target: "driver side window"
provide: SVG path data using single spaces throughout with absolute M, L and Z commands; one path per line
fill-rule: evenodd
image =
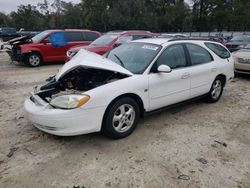
M 167 65 L 172 69 L 183 67 L 187 66 L 186 65 L 186 61 L 185 52 L 182 44 L 177 44 L 166 48 L 165 50 L 160 56 L 156 62 L 158 68 L 161 64 Z

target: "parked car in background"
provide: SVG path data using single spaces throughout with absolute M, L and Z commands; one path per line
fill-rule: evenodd
M 250 43 L 250 35 L 237 35 L 239 36 L 234 36 L 230 41 L 226 43 L 226 47 L 231 51 L 229 52 L 233 52 L 243 48 Z
M 232 56 L 233 54 L 235 65 L 234 63 L 235 72 L 237 73 L 250 74 L 250 44 L 248 44 L 248 45 L 241 49 L 237 51 L 232 53 Z
M 218 101 L 222 94 L 224 86 L 234 77 L 233 60 L 229 51 L 219 43 L 210 41 L 178 40 L 173 40 L 154 38 L 134 41 L 126 43 L 110 51 L 105 57 L 85 50 L 81 50 L 67 63 L 63 66 L 53 79 L 41 87 L 37 87 L 32 95 L 25 100 L 24 108 L 28 118 L 34 126 L 43 131 L 51 134 L 69 136 L 101 131 L 109 137 L 117 139 L 126 137 L 134 131 L 139 120 L 144 114 L 170 105 L 198 97 L 205 96 L 209 102 L 213 103 Z
M 188 36 L 184 34 L 178 33 L 171 33 L 173 34 L 165 33 L 161 33 L 157 34 L 153 37 L 158 38 L 170 38 L 168 39 L 175 38 L 187 38 Z
M 0 39 L 0 50 L 4 49 L 4 43 L 1 37 Z
M 11 51 L 9 53 L 13 61 L 23 62 L 30 66 L 34 67 L 39 66 L 42 62 L 46 62 L 65 61 L 67 58 L 66 53 L 68 49 L 74 46 L 79 45 L 88 45 L 102 34 L 96 31 L 87 30 L 69 29 L 66 30 L 47 30 L 42 32 L 31 38 L 27 36 L 19 37 L 10 41 L 9 41 L 12 47 Z
M 147 31 L 111 31 L 104 35 L 99 38 L 91 43 L 90 45 L 86 46 L 81 45 L 73 47 L 68 50 L 67 55 L 69 59 L 75 55 L 80 49 L 83 49 L 102 55 L 114 48 L 126 42 L 128 42 L 134 40 L 146 38 L 150 38 L 155 35 L 154 33 Z
M 7 41 L 20 36 L 19 32 L 18 34 L 15 28 L 5 27 L 1 27 L 0 30 L 0 39 L 1 37 L 3 41 Z

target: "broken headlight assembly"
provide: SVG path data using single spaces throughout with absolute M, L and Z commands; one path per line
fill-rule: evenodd
M 71 109 L 78 108 L 83 105 L 87 103 L 89 101 L 90 97 L 87 95 L 62 95 L 57 97 L 56 97 L 50 101 L 50 105 L 56 108 L 67 109 Z

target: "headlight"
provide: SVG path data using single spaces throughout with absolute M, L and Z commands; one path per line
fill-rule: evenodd
M 68 58 L 72 58 L 76 53 L 77 52 L 70 51 L 68 50 L 66 54 Z
M 85 95 L 63 95 L 55 98 L 50 101 L 50 105 L 51 105 L 56 108 L 68 109 L 72 109 L 77 108 L 87 103 L 90 98 L 89 96 Z

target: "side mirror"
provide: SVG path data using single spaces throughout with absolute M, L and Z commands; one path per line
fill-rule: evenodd
M 47 38 L 46 38 L 42 40 L 42 43 L 45 44 L 50 43 L 49 39 Z
M 172 71 L 170 67 L 167 65 L 160 65 L 157 69 L 158 72 L 161 73 L 170 73 Z

